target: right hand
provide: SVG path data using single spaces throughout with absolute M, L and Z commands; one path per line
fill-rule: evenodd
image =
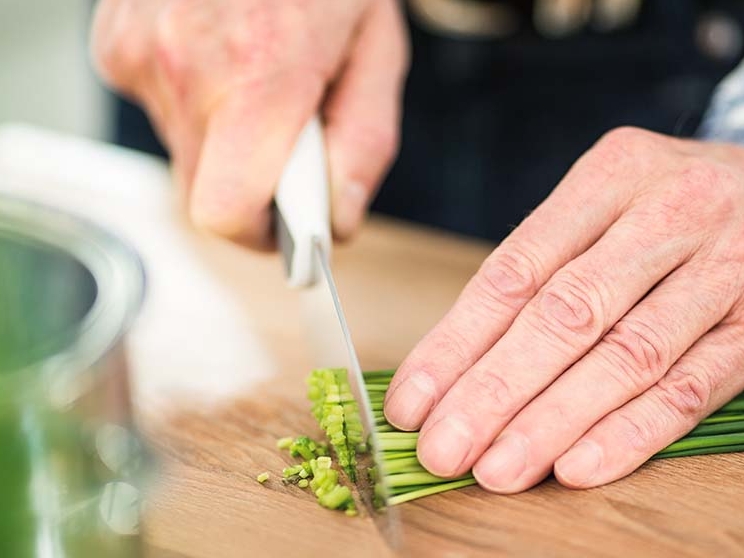
M 408 44 L 397 0 L 102 0 L 98 7 L 92 32 L 92 48 L 97 68 L 109 84 L 142 104 L 170 153 L 177 179 L 188 196 L 191 218 L 197 225 L 257 249 L 273 247 L 270 207 L 276 185 L 299 132 L 315 112 L 320 110 L 325 124 L 332 189 L 332 222 L 334 235 L 341 240 L 351 235 L 361 222 L 372 197 L 397 152 L 402 88 L 408 66 Z

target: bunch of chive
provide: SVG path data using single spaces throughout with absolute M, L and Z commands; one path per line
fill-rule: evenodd
M 475 480 L 470 473 L 453 479 L 444 479 L 428 473 L 418 461 L 416 456 L 417 432 L 403 432 L 396 429 L 386 421 L 383 412 L 384 397 L 395 370 L 364 372 L 365 381 L 373 412 L 378 440 L 383 458 L 382 468 L 392 495 L 389 504 L 394 505 L 432 494 L 475 484 Z M 744 451 L 744 392 L 703 421 L 695 429 L 654 456 L 655 459 Z
M 379 464 L 391 493 L 388 505 L 395 505 L 430 495 L 476 484 L 474 477 L 469 473 L 456 478 L 443 478 L 430 474 L 419 462 L 415 453 L 419 433 L 399 431 L 387 422 L 383 413 L 384 398 L 395 371 L 390 370 L 364 372 L 365 385 L 371 404 L 382 462 Z M 686 436 L 654 455 L 655 459 L 719 453 L 744 451 L 744 395 L 743 393 L 708 418 Z M 329 370 L 315 370 L 308 381 L 309 393 L 315 415 L 328 434 L 336 452 L 354 452 L 355 448 L 347 443 L 337 445 L 334 440 L 343 441 L 336 431 L 336 423 L 328 420 L 328 416 L 337 416 L 340 411 L 332 406 L 342 403 L 351 408 L 352 430 L 359 433 L 358 415 L 348 385 L 346 371 L 342 369 Z M 356 463 L 355 459 L 345 457 L 343 462 Z M 362 440 L 360 436 L 353 439 L 358 443 Z

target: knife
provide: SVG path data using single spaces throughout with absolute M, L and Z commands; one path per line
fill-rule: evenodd
M 326 153 L 321 122 L 315 115 L 301 132 L 280 178 L 275 196 L 277 240 L 284 259 L 288 285 L 303 288 L 303 301 L 309 312 L 307 327 L 316 350 L 320 349 L 318 368 L 346 368 L 350 387 L 358 408 L 364 434 L 370 453 L 371 463 L 359 458 L 359 467 L 374 466 L 376 471 L 381 472 L 381 460 L 369 398 L 365 386 L 361 368 L 332 273 L 330 258 L 332 243 L 330 228 L 329 184 Z M 381 473 L 375 486 L 367 481 L 367 470 L 358 470 L 356 486 L 359 494 L 385 541 L 394 549 L 401 548 L 402 538 L 397 510 L 387 504 L 390 492 Z

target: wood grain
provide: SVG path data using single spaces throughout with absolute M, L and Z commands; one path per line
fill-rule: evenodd
M 241 289 L 240 303 L 253 318 L 258 338 L 280 366 L 281 373 L 252 388 L 250 392 L 212 406 L 154 403 L 143 396 L 139 409 L 140 422 L 160 462 L 160 471 L 149 502 L 146 533 L 151 557 L 207 558 L 309 556 L 391 556 L 368 518 L 351 518 L 319 508 L 309 492 L 280 483 L 280 470 L 292 460 L 274 446 L 278 436 L 317 432 L 305 398 L 303 378 L 307 375 L 311 359 L 297 293 L 286 291 L 276 257 L 242 256 L 236 267 L 237 251 L 225 246 L 202 254 L 230 288 Z M 475 486 L 401 505 L 407 548 L 401 555 L 451 558 L 477 556 L 676 556 L 744 556 L 744 455 L 725 455 L 651 462 L 629 477 L 608 486 L 586 491 L 571 491 L 550 480 L 525 493 L 513 496 L 490 496 Z M 420 337 L 441 317 L 491 248 L 487 245 L 376 218 L 353 245 L 337 251 L 334 268 L 364 368 L 394 367 Z M 266 485 L 259 485 L 254 477 L 265 470 L 272 474 Z

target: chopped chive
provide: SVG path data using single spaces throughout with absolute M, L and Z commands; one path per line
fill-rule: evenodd
M 294 440 L 292 437 L 284 437 L 277 440 L 276 445 L 278 449 L 289 449 L 289 448 L 292 444 Z

